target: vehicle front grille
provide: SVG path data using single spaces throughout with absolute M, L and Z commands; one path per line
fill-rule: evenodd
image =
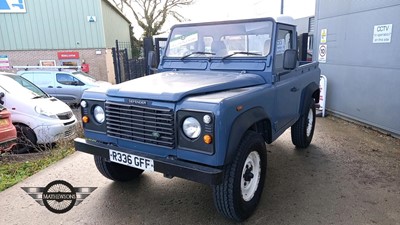
M 125 139 L 143 143 L 156 145 L 171 148 L 175 148 L 174 114 L 172 109 L 133 105 L 109 102 L 106 102 L 106 113 L 107 135 L 113 137 Z
M 61 120 L 66 120 L 70 119 L 73 115 L 74 114 L 70 111 L 71 112 L 68 112 L 57 114 L 57 117 Z

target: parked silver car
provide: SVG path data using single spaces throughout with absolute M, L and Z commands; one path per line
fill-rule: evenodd
M 18 71 L 17 73 L 30 81 L 39 87 L 48 94 L 55 97 L 60 100 L 70 105 L 80 104 L 82 93 L 87 89 L 92 87 L 107 86 L 111 85 L 111 83 L 103 81 L 98 81 L 93 77 L 81 71 L 61 70 L 62 71 L 56 70 L 26 70 L 22 71 Z

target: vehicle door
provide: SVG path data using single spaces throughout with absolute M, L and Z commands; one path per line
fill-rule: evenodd
M 24 73 L 22 76 L 27 79 L 33 83 L 41 89 L 48 94 L 52 96 L 57 97 L 57 95 L 55 87 L 55 83 L 54 77 L 51 72 L 26 72 L 28 73 Z
M 299 116 L 299 110 L 301 94 L 301 88 L 298 86 L 299 82 L 299 76 L 295 70 L 288 70 L 283 67 L 284 51 L 290 49 L 296 49 L 296 33 L 294 27 L 281 24 L 278 24 L 275 40 L 275 47 L 274 68 L 273 68 L 276 79 L 275 85 L 276 89 L 276 99 L 275 103 L 277 116 L 276 114 L 277 121 L 274 122 L 277 130 L 288 128 Z
M 79 80 L 75 77 L 67 73 L 63 73 L 61 72 L 56 74 L 56 83 L 57 95 L 60 100 L 65 102 L 69 104 L 74 104 L 79 103 L 83 91 L 82 88 L 84 84 L 84 83 Z

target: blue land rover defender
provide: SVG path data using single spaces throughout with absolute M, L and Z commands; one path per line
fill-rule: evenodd
M 182 24 L 173 26 L 165 49 L 155 74 L 129 81 L 103 89 L 92 89 L 84 92 L 81 104 L 84 133 L 86 139 L 75 138 L 76 150 L 93 154 L 96 166 L 105 177 L 117 181 L 127 181 L 139 178 L 143 171 L 158 171 L 170 179 L 175 176 L 210 185 L 213 190 L 215 206 L 224 216 L 239 221 L 246 220 L 256 208 L 261 196 L 266 175 L 266 143 L 271 143 L 290 127 L 293 144 L 299 148 L 306 148 L 312 140 L 315 124 L 315 104 L 319 99 L 319 84 L 320 70 L 317 62 L 305 64 L 298 61 L 296 26 L 269 18 L 254 19 L 218 22 Z

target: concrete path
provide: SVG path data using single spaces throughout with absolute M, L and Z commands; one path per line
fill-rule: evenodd
M 327 118 L 318 118 L 316 132 L 311 146 L 305 150 L 296 150 L 290 141 L 290 131 L 286 132 L 283 136 L 271 145 L 267 145 L 268 157 L 268 167 L 265 187 L 261 202 L 255 214 L 243 224 L 303 224 L 307 225 L 318 224 L 377 224 L 400 225 L 400 140 L 392 138 L 333 117 Z M 232 224 L 233 222 L 225 219 L 216 212 L 213 202 L 211 189 L 207 186 L 177 178 L 167 179 L 156 173 L 144 173 L 139 182 L 119 183 L 113 182 L 101 176 L 96 170 L 92 156 L 78 152 L 16 185 L 0 193 L 0 225 L 23 224 L 219 224 Z M 65 214 L 54 214 L 34 201 L 21 187 L 43 187 L 55 179 L 62 179 L 77 187 L 99 187 L 80 204 Z

